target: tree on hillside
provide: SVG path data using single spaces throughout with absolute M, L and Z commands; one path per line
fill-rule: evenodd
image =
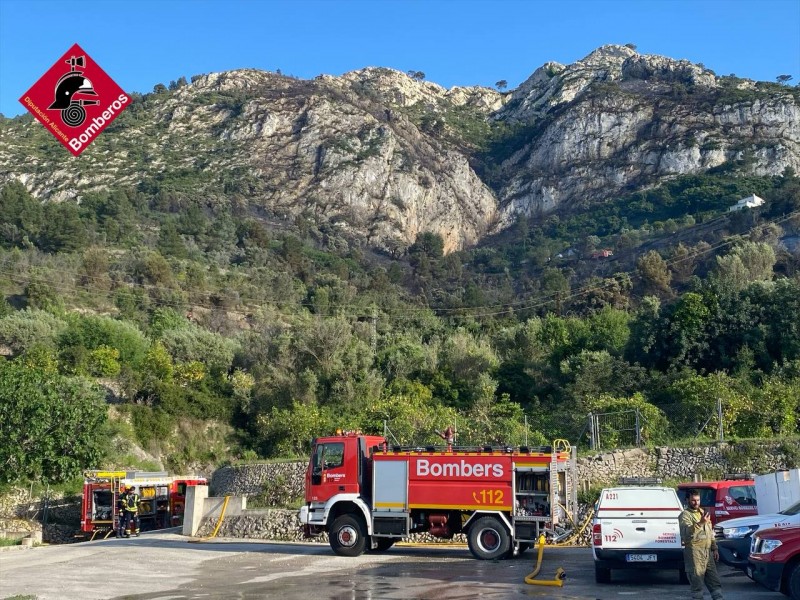
M 72 203 L 65 203 L 46 204 L 44 211 L 44 222 L 40 236 L 40 247 L 47 252 L 53 252 L 64 251 L 68 252 L 86 248 L 88 236 L 86 226 L 80 217 L 78 207 Z
M 775 250 L 764 242 L 743 242 L 726 255 L 716 258 L 715 278 L 732 289 L 738 291 L 744 289 L 750 282 L 769 280 L 773 277 L 773 270 L 776 260 Z
M 426 74 L 424 72 L 420 71 L 413 70 L 409 70 L 407 73 L 409 77 L 410 77 L 416 81 L 422 81 L 426 78 Z
M 495 83 L 495 85 L 498 90 L 503 90 L 507 88 L 507 81 L 505 80 L 500 80 Z
M 43 211 L 40 203 L 33 198 L 22 183 L 13 181 L 5 185 L 0 192 L 0 212 L 3 216 L 0 226 L 0 245 L 7 247 L 23 246 L 25 241 L 35 239 L 43 225 Z
M 666 263 L 657 251 L 652 250 L 648 252 L 637 261 L 637 272 L 640 277 L 645 289 L 645 293 L 652 295 L 668 295 L 671 291 L 670 286 L 671 274 Z
M 421 232 L 418 236 L 415 242 L 409 248 L 409 254 L 413 265 L 413 258 L 420 255 L 424 255 L 433 260 L 441 259 L 443 255 L 444 242 L 440 234 L 432 232 Z
M 786 84 L 793 79 L 793 75 L 783 74 L 776 77 L 776 81 L 781 84 Z

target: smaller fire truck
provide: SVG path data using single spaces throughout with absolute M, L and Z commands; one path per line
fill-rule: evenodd
M 389 446 L 385 438 L 351 432 L 340 435 L 315 439 L 306 475 L 305 502 L 298 515 L 308 538 L 326 532 L 333 552 L 343 556 L 357 556 L 368 550 L 385 551 L 397 541 L 414 533 L 426 533 L 439 538 L 451 538 L 458 532 L 466 535 L 470 551 L 476 558 L 486 560 L 509 557 L 534 545 L 541 533 L 559 539 L 568 532 L 567 518 L 577 513 L 577 475 L 575 450 L 564 440 L 556 440 L 551 447 L 428 447 L 408 448 Z
M 140 498 L 138 514 L 142 531 L 160 529 L 182 525 L 185 504 L 186 487 L 196 485 L 207 485 L 207 478 L 195 476 L 170 476 L 165 472 L 119 471 L 104 471 L 94 470 L 85 472 L 81 508 L 81 529 L 77 537 L 94 539 L 98 534 L 107 537 L 117 530 L 119 516 L 117 507 L 120 495 L 127 486 L 132 486 Z

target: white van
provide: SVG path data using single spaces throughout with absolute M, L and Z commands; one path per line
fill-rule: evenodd
M 592 539 L 592 549 L 597 583 L 610 583 L 612 569 L 674 569 L 678 571 L 680 583 L 687 583 L 679 526 L 679 516 L 683 508 L 674 488 L 648 487 L 616 487 L 602 490 L 593 520 Z

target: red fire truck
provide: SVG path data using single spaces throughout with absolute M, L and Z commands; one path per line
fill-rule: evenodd
M 207 478 L 194 476 L 170 476 L 165 472 L 115 471 L 85 471 L 81 508 L 81 529 L 77 537 L 92 539 L 99 535 L 107 537 L 116 531 L 119 517 L 117 506 L 120 493 L 128 486 L 132 486 L 140 498 L 138 513 L 142 531 L 182 525 L 187 485 L 207 485 Z
M 305 504 L 297 514 L 308 537 L 327 532 L 332 550 L 341 556 L 357 556 L 367 550 L 383 551 L 410 534 L 424 532 L 439 538 L 452 538 L 455 533 L 466 533 L 469 549 L 476 558 L 489 560 L 511 556 L 533 545 L 542 533 L 558 539 L 567 532 L 568 515 L 576 515 L 577 498 L 575 450 L 564 440 L 556 440 L 552 447 L 476 447 L 472 448 L 436 447 L 404 448 L 389 445 L 384 437 L 365 435 L 356 432 L 314 439 L 313 451 L 306 475 Z

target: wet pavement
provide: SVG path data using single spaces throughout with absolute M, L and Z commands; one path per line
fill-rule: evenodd
M 181 535 L 158 532 L 126 540 L 109 540 L 65 546 L 43 547 L 0 553 L 0 599 L 26 594 L 41 600 L 191 600 L 242 599 L 318 600 L 425 599 L 436 600 L 530 598 L 611 600 L 634 597 L 663 600 L 689 596 L 688 586 L 677 584 L 677 571 L 614 572 L 610 585 L 596 585 L 590 549 L 584 548 L 546 548 L 539 579 L 552 578 L 559 565 L 568 573 L 563 588 L 528 585 L 523 580 L 532 569 L 536 555 L 533 551 L 508 561 L 478 561 L 463 547 L 427 547 L 397 546 L 383 553 L 369 553 L 357 558 L 336 557 L 327 545 L 272 543 L 256 540 L 222 540 L 209 543 L 190 543 Z M 768 600 L 785 598 L 750 581 L 744 574 L 720 566 L 726 600 Z

